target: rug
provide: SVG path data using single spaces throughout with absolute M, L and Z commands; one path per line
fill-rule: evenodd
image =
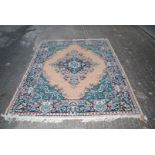
M 103 120 L 111 118 L 114 119 L 121 117 L 138 117 L 142 115 L 142 112 L 138 104 L 125 73 L 115 53 L 107 39 L 83 39 L 84 40 L 50 41 L 43 41 L 37 50 L 15 94 L 5 114 L 6 119 L 26 120 L 33 121 L 58 121 L 68 119 L 97 120 Z

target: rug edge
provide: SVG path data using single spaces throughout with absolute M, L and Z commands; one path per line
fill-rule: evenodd
M 138 101 L 136 96 L 134 92 L 130 82 L 126 73 L 121 63 L 120 64 L 120 60 L 118 58 L 117 53 L 116 55 L 115 51 L 112 46 L 109 40 L 110 39 L 105 38 L 107 39 L 105 39 L 108 45 L 112 51 L 115 57 L 118 64 L 122 71 L 125 76 L 127 82 L 130 90 L 131 90 L 131 95 L 132 93 L 133 99 L 134 99 L 139 110 L 141 115 L 145 116 L 146 117 L 143 112 Z
M 27 76 L 28 72 L 29 71 L 34 60 L 37 55 L 38 51 L 34 49 L 33 50 L 34 52 L 32 57 L 29 63 L 28 64 L 26 70 L 25 68 L 25 72 L 24 72 L 22 77 L 19 83 L 16 88 L 15 92 L 12 97 L 8 105 L 8 106 L 5 111 L 4 114 L 7 114 L 9 111 L 10 107 L 11 107 L 16 96 L 20 88 L 20 87 L 24 81 L 24 80 Z

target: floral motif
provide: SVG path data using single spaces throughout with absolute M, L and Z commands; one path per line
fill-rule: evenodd
M 50 112 L 52 108 L 52 106 L 50 102 L 42 102 L 40 108 L 41 112 L 46 113 Z
M 67 54 L 65 57 L 59 59 L 56 63 L 52 64 L 51 65 L 55 67 L 56 71 L 61 73 L 63 75 L 64 79 L 68 81 L 73 87 L 76 87 L 78 85 L 79 81 L 85 79 L 88 72 L 92 72 L 94 69 L 95 65 L 97 65 L 97 63 L 95 63 L 89 58 L 84 57 L 82 54 L 75 50 L 71 51 L 73 52 Z
M 97 111 L 102 112 L 106 110 L 107 109 L 107 105 L 106 105 L 104 100 L 100 100 L 102 101 L 95 101 L 94 103 L 95 105 L 94 106 Z

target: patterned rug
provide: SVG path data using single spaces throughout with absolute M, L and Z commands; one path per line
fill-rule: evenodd
M 5 119 L 10 119 L 14 118 L 17 120 L 44 121 L 55 121 L 69 119 L 87 119 L 93 120 L 110 118 L 127 117 L 139 117 L 142 113 L 135 97 L 125 74 L 108 40 L 104 39 L 87 40 L 83 39 L 84 40 L 56 41 L 44 41 L 37 50 L 24 77 L 17 90 L 5 114 Z

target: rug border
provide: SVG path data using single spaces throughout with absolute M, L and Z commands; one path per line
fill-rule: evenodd
M 145 115 L 144 114 L 141 108 L 136 96 L 135 95 L 134 91 L 133 90 L 130 82 L 125 71 L 118 58 L 118 57 L 115 52 L 109 40 L 107 38 L 106 41 L 111 49 L 113 53 L 116 58 L 116 60 L 123 73 L 125 76 L 126 80 L 128 84 L 129 89 L 131 90 L 131 95 L 132 93 L 133 98 L 135 101 L 139 109 L 141 115 Z
M 134 93 L 128 78 L 125 72 L 123 67 L 120 62 L 108 38 L 89 38 L 87 39 L 67 39 L 47 40 L 43 40 L 39 42 L 38 46 L 34 45 L 33 49 L 34 53 L 32 58 L 19 84 L 17 87 L 15 92 L 4 114 L 2 114 L 0 115 L 6 119 L 4 120 L 8 120 L 9 121 L 14 119 L 20 121 L 41 122 L 61 122 L 64 120 L 82 120 L 82 122 L 97 121 L 111 121 L 120 118 L 138 118 L 142 120 L 147 120 L 146 116 L 144 115 L 142 111 L 138 101 Z M 31 66 L 39 51 L 40 46 L 44 43 L 46 43 L 50 41 L 79 41 L 82 40 L 105 40 L 112 52 L 115 57 L 118 64 L 126 78 L 127 83 L 131 92 L 132 96 L 135 101 L 140 113 L 136 114 L 114 114 L 110 115 L 104 114 L 106 115 L 88 116 L 74 116 L 76 115 L 70 116 L 30 116 L 21 116 L 14 114 L 10 114 L 9 111 L 10 107 L 11 107 L 16 96 L 19 90 L 19 89 L 27 76 L 28 71 L 30 70 Z

